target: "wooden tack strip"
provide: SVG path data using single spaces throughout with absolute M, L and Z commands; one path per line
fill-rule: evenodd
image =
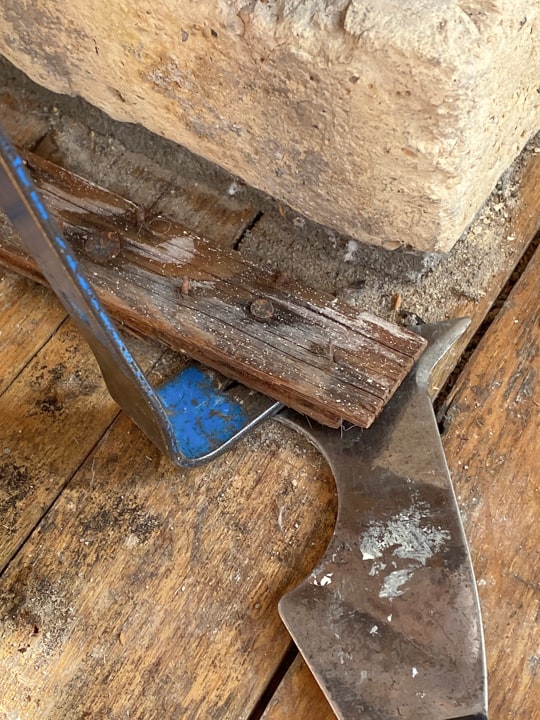
M 419 336 L 367 313 L 360 313 L 335 298 L 305 288 L 277 286 L 274 275 L 245 261 L 238 253 L 213 247 L 208 241 L 159 216 L 140 225 L 133 204 L 27 152 L 26 158 L 47 203 L 63 222 L 66 234 L 82 257 L 84 267 L 113 315 L 136 333 L 156 337 L 174 349 L 186 350 L 190 355 L 229 376 L 331 426 L 339 426 L 344 420 L 368 428 L 411 368 L 426 344 Z M 37 268 L 22 252 L 20 246 L 9 237 L 1 242 L 0 260 L 8 266 L 28 270 L 34 278 Z M 96 241 L 107 262 L 94 260 Z M 267 307 L 264 312 L 257 311 L 257 302 Z

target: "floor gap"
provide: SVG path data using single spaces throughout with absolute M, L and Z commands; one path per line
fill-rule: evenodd
M 246 225 L 241 231 L 231 246 L 231 250 L 239 251 L 241 245 L 247 234 L 254 229 L 255 226 L 260 220 L 264 214 L 260 209 L 254 216 Z
M 452 398 L 452 391 L 458 379 L 472 355 L 500 312 L 503 308 L 512 290 L 516 286 L 525 270 L 540 246 L 540 232 L 533 239 L 521 257 L 509 278 L 494 301 L 480 326 L 461 355 L 459 361 L 435 400 L 434 407 L 441 432 L 444 432 L 444 419 Z
M 260 720 L 281 683 L 292 664 L 298 655 L 298 650 L 295 644 L 291 642 L 281 661 L 271 677 L 257 702 L 248 716 L 246 720 Z

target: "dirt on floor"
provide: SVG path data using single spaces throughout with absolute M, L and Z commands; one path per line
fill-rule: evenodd
M 139 126 L 116 122 L 79 98 L 56 95 L 36 85 L 7 62 L 0 59 L 0 89 L 15 90 L 29 109 L 47 119 L 49 130 L 40 141 L 46 148 L 49 158 L 99 184 L 123 195 L 144 207 L 150 207 L 161 199 L 166 191 L 173 199 L 175 186 L 182 187 L 191 184 L 202 187 L 233 209 L 254 208 L 253 221 L 247 224 L 235 245 L 240 252 L 260 264 L 264 264 L 306 284 L 336 295 L 362 310 L 369 310 L 384 318 L 406 322 L 413 314 L 429 322 L 449 317 L 464 300 L 480 301 L 493 276 L 509 263 L 509 255 L 516 253 L 512 246 L 511 212 L 517 201 L 516 185 L 527 156 L 540 151 L 540 135 L 530 141 L 525 151 L 501 179 L 470 228 L 447 255 L 419 253 L 406 248 L 391 251 L 365 245 L 306 219 L 213 164 Z M 197 212 L 175 207 L 171 198 L 170 212 L 196 232 L 205 232 L 198 225 Z

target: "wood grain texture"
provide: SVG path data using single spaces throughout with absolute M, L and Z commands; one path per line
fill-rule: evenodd
M 55 335 L 33 358 L 0 397 L 0 513 L 3 529 L 0 533 L 0 569 L 6 565 L 99 440 L 118 412 L 118 408 L 107 392 L 96 362 L 71 322 L 65 322 Z M 133 340 L 143 366 L 147 368 L 156 361 L 162 350 Z M 21 315 L 18 322 L 25 323 L 25 317 Z M 53 296 L 51 305 L 58 302 Z M 54 317 L 54 307 L 50 314 Z
M 112 152 L 112 139 L 61 113 L 57 107 L 43 106 L 42 98 L 34 91 L 23 90 L 11 81 L 0 89 L 0 121 L 6 133 L 20 147 L 33 150 L 40 156 L 84 176 L 90 180 L 97 179 L 113 192 L 127 197 L 140 208 L 139 219 L 144 224 L 147 210 L 150 217 L 165 212 L 166 216 L 188 227 L 194 227 L 217 247 L 232 247 L 245 230 L 257 218 L 258 210 L 242 196 L 242 183 L 223 172 L 218 183 L 214 177 L 208 182 L 204 181 L 197 160 L 191 158 L 188 152 L 171 144 L 171 153 L 177 161 L 167 169 L 155 161 L 150 152 L 144 154 L 126 148 L 118 138 L 114 139 L 115 150 L 121 148 L 120 152 Z M 54 103 L 54 98 L 49 97 L 49 102 Z
M 314 449 L 293 432 L 271 421 L 227 456 L 202 469 L 181 471 L 170 466 L 123 415 L 67 487 L 5 572 L 0 583 L 0 662 L 3 668 L 0 713 L 42 720 L 89 717 L 116 720 L 127 717 L 147 720 L 167 718 L 247 718 L 291 642 L 276 613 L 278 597 L 309 572 L 334 523 L 334 485 L 330 473 Z
M 538 251 L 460 378 L 447 417 L 447 429 L 444 440 L 464 521 L 471 546 L 486 630 L 491 713 L 493 718 L 540 718 L 540 624 L 540 531 L 538 521 L 540 513 L 540 470 L 538 460 L 540 429 L 540 302 L 538 291 L 540 272 L 540 253 Z
M 55 332 L 66 317 L 66 313 L 56 300 L 50 291 L 11 273 L 0 271 L 0 394 L 5 390 L 35 354 Z
M 137 208 L 131 202 L 87 182 L 49 162 L 27 153 L 26 158 L 48 205 L 61 218 L 66 235 L 81 256 L 83 267 L 113 316 L 140 335 L 155 337 L 174 349 L 180 349 L 234 379 L 324 423 L 338 427 L 343 420 L 368 428 L 418 358 L 425 344 L 419 336 L 367 313 L 360 313 L 336 298 L 305 288 L 279 283 L 271 272 L 247 262 L 237 253 L 220 249 L 169 220 L 157 216 L 142 226 L 137 222 Z M 1 240 L 0 261 L 36 276 L 36 265 L 26 258 L 12 235 Z M 120 247 L 107 262 L 96 262 L 88 250 L 90 243 L 108 243 L 112 232 Z M 252 304 L 263 299 L 271 308 L 268 318 L 255 315 Z
M 327 468 L 311 445 L 277 423 L 270 423 L 222 460 L 198 471 L 180 472 L 163 459 L 124 415 L 99 446 L 90 454 L 115 412 L 89 352 L 68 322 L 1 397 L 0 426 L 3 465 L 1 471 L 3 564 L 10 559 L 47 509 L 47 514 L 8 566 L 0 584 L 0 663 L 2 667 L 0 716 L 36 718 L 213 718 L 247 717 L 290 643 L 277 614 L 277 599 L 310 570 L 333 525 L 335 509 L 334 484 Z M 156 352 L 140 346 L 137 354 L 151 362 Z M 158 372 L 168 375 L 170 362 L 164 361 Z
M 128 199 L 139 208 L 138 221 L 143 228 L 153 218 L 162 215 L 184 226 L 197 228 L 197 232 L 211 241 L 215 247 L 231 248 L 248 226 L 252 224 L 258 214 L 257 208 L 236 194 L 240 186 L 229 177 L 226 181 L 204 181 L 192 166 L 195 160 L 186 163 L 187 152 L 177 146 L 171 148 L 171 156 L 176 157 L 176 162 L 167 168 L 155 161 L 147 147 L 145 154 L 127 149 L 118 138 L 114 138 L 114 151 L 109 139 L 68 117 L 64 117 L 61 124 L 48 132 L 34 149 L 37 155 L 107 188 L 112 192 Z
M 496 720 L 524 718 L 540 719 L 540 532 L 538 522 L 540 511 L 540 472 L 537 455 L 540 430 L 540 301 L 537 282 L 540 277 L 540 251 L 538 251 L 460 377 L 446 419 L 446 430 L 443 440 L 473 558 L 485 628 L 488 664 L 490 717 Z M 303 661 L 297 657 L 264 714 L 264 720 L 309 719 L 332 720 L 335 716 Z

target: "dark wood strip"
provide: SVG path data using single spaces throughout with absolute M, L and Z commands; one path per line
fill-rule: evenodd
M 420 354 L 425 344 L 416 334 L 380 320 L 369 313 L 360 313 L 335 298 L 306 288 L 281 286 L 272 272 L 253 266 L 234 251 L 214 247 L 209 241 L 160 216 L 140 222 L 136 205 L 28 152 L 26 159 L 49 206 L 62 222 L 66 235 L 80 255 L 88 277 L 93 280 L 111 314 L 136 333 L 158 338 L 170 347 L 187 351 L 190 355 L 246 385 L 260 391 L 328 425 L 339 426 L 344 419 L 366 428 L 373 422 Z M 36 268 L 32 261 L 25 258 L 18 241 L 9 235 L 1 241 L 0 261 L 13 268 L 28 269 L 34 278 Z

